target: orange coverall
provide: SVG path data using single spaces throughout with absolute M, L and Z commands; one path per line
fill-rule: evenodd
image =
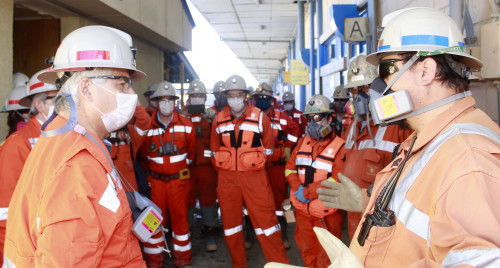
M 391 162 L 393 152 L 395 147 L 406 139 L 410 135 L 412 131 L 408 130 L 401 130 L 397 125 L 393 125 L 385 127 L 381 127 L 375 126 L 370 120 L 370 127 L 375 143 L 373 143 L 366 127 L 360 132 L 362 123 L 358 122 L 354 129 L 353 127 L 354 119 L 346 132 L 356 131 L 356 146 L 354 146 L 353 133 L 349 135 L 346 142 L 345 153 L 342 173 L 353 181 L 362 189 L 367 189 L 373 183 L 378 172 L 380 171 Z M 361 219 L 361 212 L 348 212 L 348 230 L 351 240 Z
M 145 137 L 140 153 L 147 159 L 149 172 L 148 181 L 151 186 L 151 197 L 153 202 L 162 210 L 163 224 L 167 221 L 167 209 L 169 213 L 172 229 L 174 264 L 179 267 L 191 264 L 191 248 L 190 227 L 188 221 L 188 200 L 191 186 L 190 186 L 188 165 L 192 163 L 195 155 L 196 145 L 196 134 L 190 119 L 180 115 L 175 108 L 171 120 L 167 125 L 159 120 L 158 109 L 153 113 L 151 126 L 149 130 L 143 133 Z M 162 232 L 157 232 L 143 248 L 149 265 L 161 265 L 163 261 L 163 250 L 164 242 L 161 238 Z M 167 143 L 177 146 L 178 150 L 170 154 L 160 153 L 160 148 Z
M 290 199 L 296 210 L 296 223 L 295 238 L 306 267 L 326 267 L 331 264 L 328 256 L 318 240 L 312 228 L 318 226 L 326 229 L 337 237 L 341 238 L 341 229 L 343 222 L 343 216 L 339 210 L 324 207 L 323 202 L 318 199 L 317 189 L 322 187 L 321 181 L 332 178 L 338 181 L 337 173 L 341 171 L 343 162 L 340 157 L 344 152 L 343 146 L 345 141 L 341 138 L 337 137 L 333 131 L 331 135 L 320 141 L 315 140 L 307 136 L 300 139 L 291 156 L 286 165 L 285 173 L 291 188 L 290 193 Z M 303 203 L 296 198 L 294 194 L 301 185 L 304 186 L 303 193 L 305 198 L 311 202 Z M 317 166 L 312 174 L 314 180 L 307 184 L 306 181 L 307 167 Z M 314 164 L 319 161 L 322 164 Z M 309 161 L 303 161 L 304 158 Z
M 267 261 L 273 262 L 289 263 L 281 237 L 280 225 L 275 214 L 275 208 L 267 174 L 265 170 L 265 162 L 269 160 L 273 152 L 274 142 L 270 120 L 260 109 L 247 105 L 243 114 L 238 119 L 233 115 L 229 106 L 217 114 L 212 124 L 211 143 L 211 151 L 215 153 L 213 162 L 218 170 L 218 183 L 217 192 L 221 211 L 225 237 L 231 255 L 233 267 L 247 267 L 246 250 L 244 242 L 242 209 L 244 205 L 247 210 L 256 234 Z
M 295 108 L 290 112 L 286 111 L 284 112 L 287 113 L 299 127 L 300 131 L 299 133 L 299 137 L 301 137 L 304 135 L 305 131 L 305 129 L 308 123 L 306 119 L 303 115 L 303 112 L 300 111 Z
M 0 175 L 0 255 L 3 256 L 3 252 L 5 237 L 6 223 L 9 203 L 20 176 L 26 160 L 33 147 L 37 141 L 41 133 L 41 123 L 33 116 L 30 121 L 22 128 L 16 132 L 12 133 L 0 147 Z M 0 265 L 2 265 L 3 257 L 0 260 Z
M 431 120 L 420 132 L 412 149 L 412 156 L 405 165 L 388 207 L 395 212 L 395 225 L 388 227 L 372 227 L 362 247 L 356 239 L 365 218 L 361 221 L 350 248 L 366 267 L 432 267 L 481 266 L 486 264 L 492 267 L 498 267 L 500 239 L 500 210 L 498 206 L 500 202 L 500 134 L 498 126 L 481 110 L 474 108 L 475 102 L 471 96 L 455 102 L 453 106 Z M 365 213 L 373 214 L 375 202 L 391 175 L 401 164 L 415 133 L 402 143 L 398 156 L 377 175 L 371 198 Z
M 18 267 L 145 267 L 137 238 L 131 233 L 132 219 L 130 208 L 122 184 L 105 155 L 108 151 L 104 151 L 88 138 L 72 130 L 71 132 L 51 137 L 40 137 L 30 155 L 11 200 L 9 208 L 17 213 L 9 214 L 5 246 L 5 261 Z M 60 128 L 67 120 L 58 116 L 49 125 L 48 130 Z M 94 136 L 101 147 L 105 148 L 103 143 Z

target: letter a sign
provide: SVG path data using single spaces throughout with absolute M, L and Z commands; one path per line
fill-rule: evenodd
M 347 42 L 353 42 L 366 41 L 366 35 L 368 32 L 368 18 L 366 17 L 356 17 L 354 18 L 345 18 L 344 21 L 344 41 Z

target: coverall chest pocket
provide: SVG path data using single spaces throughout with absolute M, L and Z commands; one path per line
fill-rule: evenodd
M 234 161 L 233 152 L 229 149 L 226 147 L 220 147 L 218 151 L 216 151 L 214 156 L 215 164 L 216 167 L 225 170 L 230 170 L 234 169 L 235 165 Z
M 239 155 L 238 164 L 241 167 L 240 170 L 245 171 L 252 171 L 261 170 L 265 168 L 265 162 L 266 158 L 264 153 L 262 149 L 257 148 L 253 148 L 244 151 Z
M 365 169 L 365 176 L 362 176 L 363 181 L 369 184 L 371 184 L 374 180 L 377 173 L 383 168 L 383 164 L 382 157 L 375 149 L 370 149 L 369 151 L 364 153 L 362 157 L 365 163 L 364 167 Z

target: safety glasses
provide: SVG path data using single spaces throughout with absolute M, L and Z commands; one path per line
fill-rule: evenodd
M 308 122 L 309 122 L 313 121 L 317 123 L 318 122 L 319 122 L 325 118 L 326 114 L 322 113 L 323 114 L 317 114 L 305 115 L 306 118 Z
M 124 90 L 128 89 L 128 88 L 132 87 L 133 82 L 129 77 L 121 76 L 107 75 L 104 75 L 100 76 L 92 76 L 87 78 L 92 79 L 112 79 L 117 80 L 121 83 L 123 83 L 127 85 L 127 86 Z
M 395 63 L 401 61 L 406 61 L 406 59 L 387 59 L 385 60 L 380 60 L 378 66 L 379 77 L 383 79 L 387 78 L 390 75 L 395 73 L 399 71 L 399 69 L 396 65 Z
M 272 98 L 270 96 L 262 95 L 254 95 L 253 98 L 256 99 L 261 99 L 265 100 L 270 99 Z

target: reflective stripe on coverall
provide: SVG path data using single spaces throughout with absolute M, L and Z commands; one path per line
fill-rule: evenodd
M 453 106 L 433 119 L 420 133 L 413 147 L 412 156 L 405 165 L 388 208 L 395 212 L 397 222 L 392 227 L 372 227 L 363 247 L 354 239 L 350 247 L 366 267 L 404 267 L 411 266 L 442 267 L 455 267 L 461 265 L 497 267 L 500 265 L 500 234 L 498 230 L 500 215 L 498 207 L 500 200 L 500 183 L 500 132 L 498 126 L 482 111 L 474 108 L 475 101 L 471 96 L 455 102 Z M 399 156 L 378 174 L 371 198 L 365 213 L 372 213 L 376 199 L 392 174 L 401 163 L 413 136 L 402 143 Z M 355 238 L 359 232 L 359 226 Z
M 3 256 L 3 252 L 5 237 L 6 223 L 9 203 L 20 176 L 26 160 L 33 147 L 37 141 L 41 133 L 41 123 L 33 116 L 30 121 L 22 128 L 16 132 L 12 133 L 0 147 L 0 231 L 0 256 Z M 2 265 L 3 257 L 0 257 L 0 265 Z
M 322 247 L 312 229 L 315 226 L 320 226 L 328 230 L 337 237 L 341 238 L 341 228 L 343 221 L 343 217 L 337 209 L 329 208 L 325 207 L 318 197 L 316 190 L 321 187 L 321 182 L 330 178 L 338 181 L 337 173 L 341 171 L 343 162 L 340 157 L 343 153 L 344 140 L 333 133 L 322 141 L 318 141 L 308 136 L 301 138 L 287 163 L 285 172 L 288 181 L 291 187 L 290 195 L 290 199 L 296 210 L 297 218 L 295 236 L 297 244 L 299 248 L 306 267 L 325 267 L 329 265 L 330 261 L 325 251 Z M 303 203 L 296 198 L 294 194 L 302 184 L 304 187 L 303 192 L 306 199 L 311 201 L 308 203 Z
M 123 187 L 103 152 L 92 140 L 72 130 L 71 132 L 51 137 L 41 137 L 27 159 L 26 167 L 20 178 L 9 207 L 19 213 L 11 213 L 8 219 L 5 249 L 5 257 L 17 267 L 145 267 L 137 238 L 131 232 L 132 222 L 131 213 Z M 67 121 L 58 115 L 48 126 L 48 130 L 59 128 Z M 103 143 L 99 141 L 100 147 L 105 148 Z
M 237 119 L 227 105 L 224 110 L 218 113 L 212 125 L 211 142 L 211 149 L 215 154 L 213 161 L 218 170 L 218 185 L 217 190 L 222 216 L 225 238 L 231 255 L 233 267 L 247 267 L 246 250 L 244 242 L 242 209 L 244 204 L 248 212 L 267 262 L 274 262 L 289 263 L 282 241 L 280 227 L 276 218 L 273 199 L 265 167 L 265 163 L 273 154 L 274 142 L 270 121 L 268 117 L 258 109 L 250 106 L 246 107 L 244 113 Z
M 391 162 L 393 152 L 395 147 L 406 139 L 410 135 L 412 131 L 408 130 L 401 130 L 397 125 L 393 125 L 386 127 L 379 127 L 374 125 L 373 121 L 370 121 L 370 127 L 372 135 L 374 135 L 374 140 L 372 140 L 366 126 L 361 133 L 361 121 L 355 127 L 354 124 L 349 125 L 350 133 L 346 142 L 345 153 L 342 173 L 353 181 L 362 189 L 367 189 L 374 181 L 377 173 Z M 348 212 L 348 230 L 351 240 L 361 219 L 361 212 Z M 356 130 L 356 145 L 354 145 L 353 135 Z
M 189 119 L 181 115 L 174 109 L 171 121 L 165 129 L 159 120 L 158 109 L 153 113 L 151 129 L 146 132 L 144 142 L 140 152 L 147 157 L 149 171 L 161 176 L 168 175 L 176 175 L 182 170 L 186 169 L 193 160 L 195 154 L 196 136 L 193 126 Z M 190 183 L 189 178 L 174 178 L 163 181 L 149 174 L 148 181 L 151 186 L 151 199 L 162 211 L 162 215 L 164 218 L 162 225 L 167 221 L 167 210 L 169 211 L 173 242 L 174 264 L 179 267 L 185 265 L 191 264 L 191 249 L 190 228 L 188 222 L 188 199 L 190 191 Z M 144 244 L 144 250 L 148 263 L 163 264 L 163 250 L 164 242 L 161 238 L 162 232 L 158 232 L 157 234 L 153 235 L 149 242 Z M 167 142 L 177 145 L 178 151 L 172 155 L 159 154 L 160 147 Z
M 300 132 L 299 126 L 284 112 L 277 110 L 270 110 L 268 116 L 271 121 L 271 127 L 273 131 L 273 135 L 275 144 L 274 151 L 271 160 L 271 165 L 266 168 L 270 182 L 270 184 L 273 194 L 276 211 L 276 215 L 283 218 L 284 214 L 282 208 L 282 203 L 287 197 L 288 186 L 284 172 L 285 167 L 284 150 L 286 148 L 290 148 L 294 147 L 298 140 Z

